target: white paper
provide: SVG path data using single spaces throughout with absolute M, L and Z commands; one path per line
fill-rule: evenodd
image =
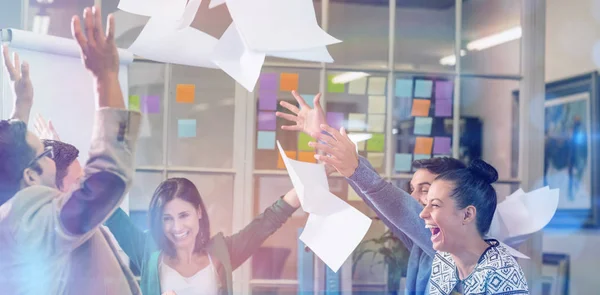
M 227 1 L 223 0 L 210 0 L 209 8 L 211 9 L 225 3 Z
M 148 22 L 138 37 L 130 47 L 129 50 L 139 56 L 155 61 L 208 68 L 219 68 L 209 59 L 217 43 L 217 39 L 199 30 L 189 27 L 185 28 L 181 30 L 177 30 L 177 22 L 173 20 L 169 20 L 156 17 L 151 17 Z
M 320 62 L 331 63 L 334 61 L 332 57 L 325 46 L 313 48 L 297 51 L 270 52 L 267 52 L 267 55 L 275 57 L 282 58 L 306 61 L 313 62 Z
M 277 144 L 280 154 L 285 164 L 304 211 L 310 214 L 300 239 L 320 258 L 336 273 L 361 241 L 371 225 L 372 220 L 330 192 L 324 165 L 297 161 L 288 158 L 278 140 Z
M 177 29 L 183 29 L 190 26 L 192 23 L 199 9 L 202 0 L 189 0 L 182 15 L 177 24 Z
M 261 71 L 265 58 L 265 54 L 252 51 L 244 43 L 239 34 L 235 23 L 232 23 L 224 33 L 214 49 L 212 57 L 213 62 L 221 68 L 225 72 L 250 92 L 253 92 Z
M 255 0 L 251 1 L 245 0 L 226 0 L 227 6 L 231 16 L 245 42 L 252 50 L 260 52 L 287 51 L 296 51 L 324 46 L 342 42 L 323 31 L 318 25 L 312 1 L 302 0 Z
M 184 12 L 186 6 L 187 0 L 119 0 L 118 9 L 134 14 L 148 16 L 159 16 L 172 19 L 179 19 Z

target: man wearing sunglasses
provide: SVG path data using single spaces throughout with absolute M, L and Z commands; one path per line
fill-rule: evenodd
M 85 35 L 78 17 L 73 17 L 72 32 L 80 47 L 82 60 L 85 66 L 93 75 L 96 92 L 96 111 L 89 158 L 85 166 L 82 179 L 72 189 L 59 191 L 56 181 L 56 168 L 52 146 L 45 147 L 41 140 L 27 129 L 26 125 L 33 100 L 33 92 L 27 64 L 20 66 L 16 54 L 14 66 L 9 58 L 7 48 L 3 50 L 5 65 L 14 84 L 16 98 L 13 119 L 0 121 L 0 290 L 16 294 L 141 294 L 140 289 L 129 269 L 119 258 L 115 247 L 100 226 L 119 206 L 132 181 L 134 153 L 139 126 L 140 113 L 126 111 L 118 79 L 119 60 L 114 38 L 114 18 L 109 15 L 106 36 L 102 30 L 101 11 L 87 7 L 84 11 Z

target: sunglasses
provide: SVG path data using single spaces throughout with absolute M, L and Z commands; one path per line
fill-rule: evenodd
M 27 167 L 31 167 L 32 166 L 38 161 L 44 157 L 46 157 L 46 156 L 52 159 L 54 159 L 54 154 L 53 147 L 51 146 L 47 146 L 42 153 L 30 161 Z

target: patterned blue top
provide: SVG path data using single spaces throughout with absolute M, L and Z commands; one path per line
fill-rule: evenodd
M 463 294 L 507 295 L 522 294 L 529 294 L 527 282 L 524 273 L 513 256 L 496 240 L 486 240 L 490 245 L 482 255 L 478 263 L 471 274 L 462 281 Z M 456 266 L 450 254 L 445 252 L 437 252 L 432 264 L 432 270 L 430 280 L 430 288 L 429 293 L 432 295 L 447 295 L 451 294 L 459 282 L 458 271 Z

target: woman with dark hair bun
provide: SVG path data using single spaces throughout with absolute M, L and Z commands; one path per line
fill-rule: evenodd
M 518 263 L 505 248 L 496 240 L 483 238 L 490 227 L 497 203 L 496 191 L 491 185 L 499 178 L 496 169 L 482 160 L 474 160 L 468 168 L 449 171 L 438 176 L 433 182 L 427 195 L 427 203 L 420 216 L 431 231 L 433 247 L 437 252 L 433 260 L 429 294 L 433 295 L 442 294 L 529 294 L 526 279 Z

